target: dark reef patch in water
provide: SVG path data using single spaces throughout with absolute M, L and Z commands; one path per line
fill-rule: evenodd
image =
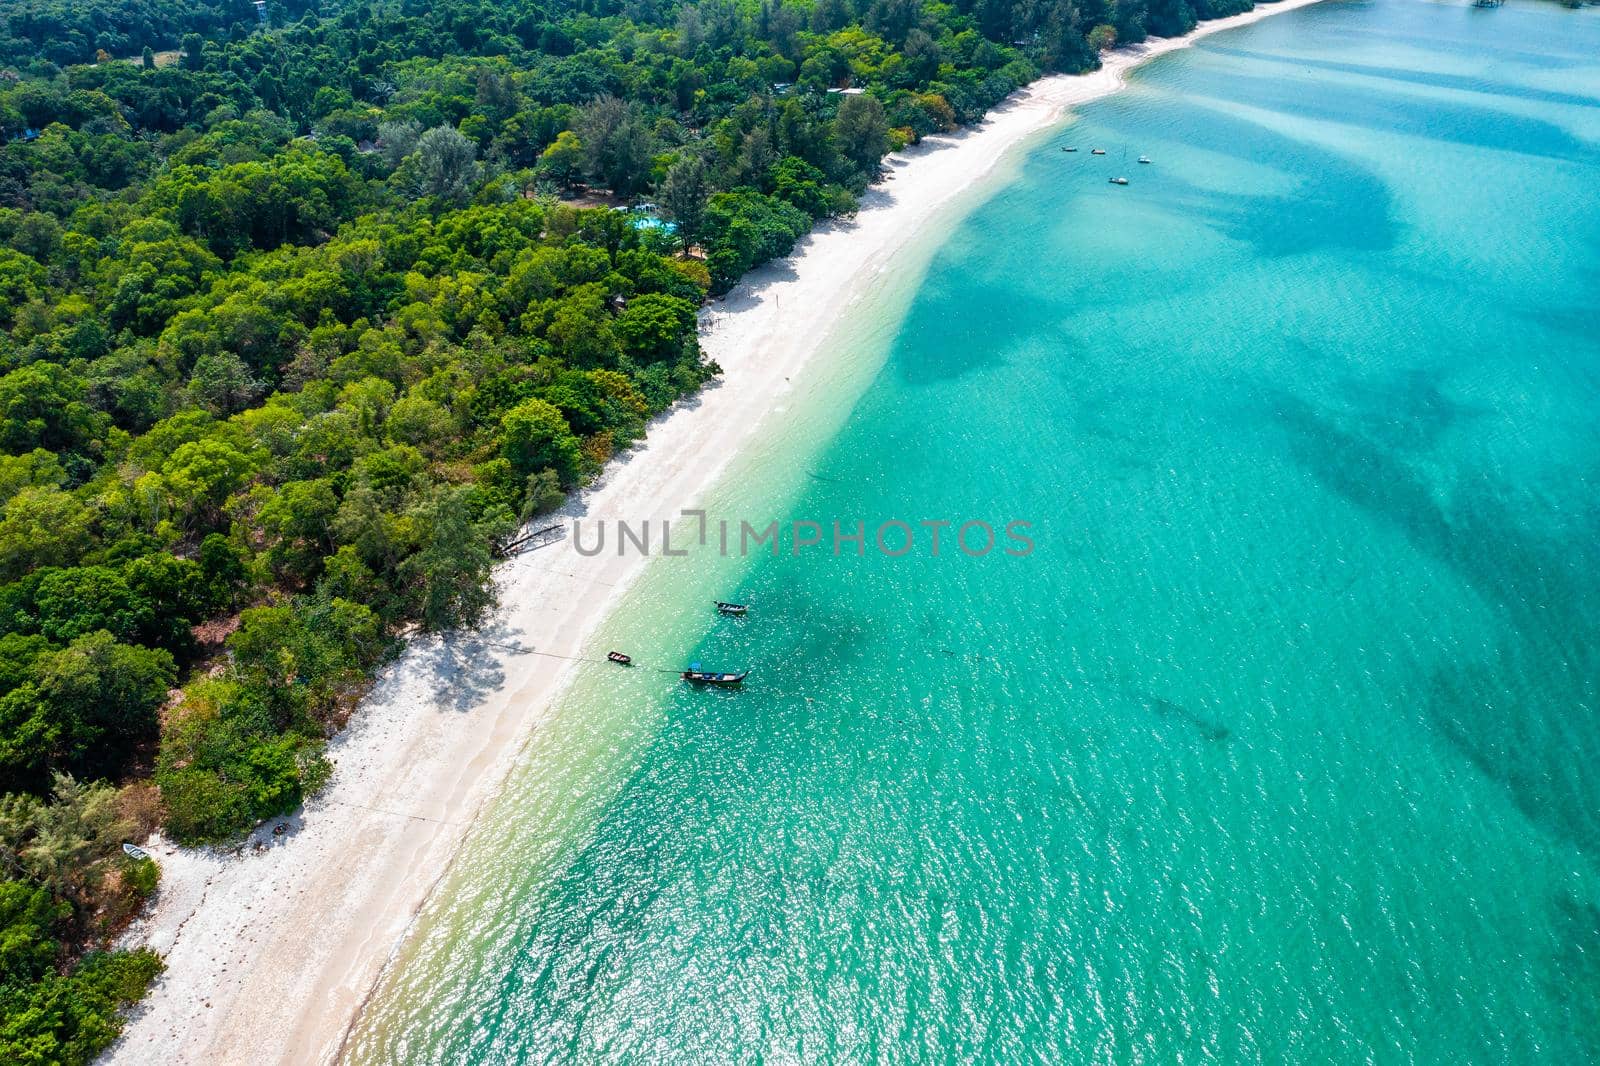
M 1390 136 L 1396 135 L 1472 147 L 1515 151 L 1541 158 L 1574 162 L 1593 162 L 1596 149 L 1561 126 L 1546 121 L 1513 114 L 1499 109 L 1429 99 L 1424 106 L 1397 106 L 1393 93 L 1342 85 L 1339 95 L 1340 106 L 1333 106 L 1281 80 L 1264 77 L 1241 76 L 1236 84 L 1242 86 L 1252 106 L 1288 116 L 1366 128 Z
M 1123 691 L 1129 699 L 1144 706 L 1165 718 L 1180 722 L 1195 730 L 1202 738 L 1214 742 L 1220 742 L 1229 738 L 1232 732 L 1229 728 L 1210 721 L 1186 707 L 1137 686 L 1126 686 Z
M 1439 445 L 1446 434 L 1460 423 L 1487 413 L 1485 409 L 1459 402 L 1443 389 L 1446 375 L 1441 371 L 1425 368 L 1412 368 L 1399 372 L 1391 380 L 1375 382 L 1362 378 L 1349 378 L 1340 386 L 1354 421 L 1362 436 L 1379 446 L 1413 454 L 1425 452 Z
M 1392 198 L 1386 181 L 1351 158 L 1218 110 L 1193 128 L 1188 137 L 1191 145 L 1220 154 L 1241 156 L 1279 168 L 1300 180 L 1292 191 L 1281 194 L 1252 194 L 1244 190 L 1214 191 L 1183 182 L 1181 175 L 1164 177 L 1179 187 L 1174 206 L 1180 213 L 1211 222 L 1230 238 L 1249 243 L 1264 256 L 1285 257 L 1334 248 L 1371 252 L 1387 251 L 1397 244 L 1401 230 L 1392 213 Z
M 1272 397 L 1274 413 L 1286 434 L 1289 456 L 1331 492 L 1405 538 L 1416 551 L 1447 566 L 1509 624 L 1516 639 L 1506 648 L 1488 649 L 1477 672 L 1440 674 L 1421 696 L 1420 714 L 1427 725 L 1487 778 L 1498 783 L 1532 823 L 1588 852 L 1600 852 L 1600 823 L 1582 800 L 1593 793 L 1595 768 L 1570 759 L 1573 751 L 1592 750 L 1600 664 L 1589 640 L 1600 595 L 1596 579 L 1594 538 L 1568 535 L 1559 542 L 1528 532 L 1486 476 L 1461 476 L 1446 488 L 1418 476 L 1415 459 L 1427 451 L 1375 440 L 1357 428 L 1382 420 L 1388 412 L 1430 412 L 1436 421 L 1432 431 L 1418 431 L 1413 442 L 1426 440 L 1451 422 L 1447 407 L 1426 398 L 1432 388 L 1425 377 L 1401 380 L 1391 391 L 1371 387 L 1366 406 L 1337 414 L 1281 392 Z M 1524 696 L 1519 678 L 1568 672 L 1574 682 L 1561 690 L 1584 693 L 1580 699 L 1557 706 Z
M 1593 1049 L 1596 1058 L 1600 1058 L 1600 1012 L 1595 1009 L 1596 997 L 1600 992 L 1600 907 L 1591 901 L 1561 894 L 1555 902 L 1553 939 L 1555 946 L 1546 981 L 1552 999 L 1563 1004 L 1575 1043 Z
M 1434 678 L 1430 689 L 1419 702 L 1419 714 L 1424 725 L 1484 778 L 1498 786 L 1521 815 L 1542 832 L 1573 847 L 1593 853 L 1600 848 L 1600 827 L 1584 805 L 1582 783 L 1541 757 L 1548 739 L 1540 722 L 1529 722 L 1515 711 L 1503 711 L 1509 703 L 1498 680 L 1485 668 L 1465 676 L 1441 673 Z
M 1478 78 L 1439 72 L 1326 60 L 1301 55 L 1280 57 L 1258 51 L 1213 46 L 1207 50 L 1215 54 L 1286 67 L 1294 67 L 1376 78 L 1401 84 L 1474 92 L 1492 92 L 1495 97 L 1536 100 L 1540 102 L 1589 108 L 1600 107 L 1600 100 L 1575 94 L 1499 82 L 1490 84 Z M 1536 60 L 1542 69 L 1557 67 L 1568 69 L 1585 65 L 1576 61 L 1565 62 L 1542 56 Z

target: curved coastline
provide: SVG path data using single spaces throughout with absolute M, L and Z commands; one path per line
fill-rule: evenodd
M 336 1059 L 351 1025 L 486 802 L 496 794 L 534 728 L 571 679 L 572 661 L 645 567 L 642 556 L 572 556 L 556 571 L 513 559 L 498 573 L 504 605 L 484 632 L 416 640 L 382 675 L 350 727 L 329 746 L 338 770 L 328 789 L 308 805 L 307 815 L 273 821 L 230 852 L 178 849 L 158 839 L 151 844 L 165 875 L 156 907 L 129 935 L 165 955 L 168 969 L 106 1060 L 125 1063 L 324 1062 Z M 1046 77 L 1008 99 L 975 128 L 929 140 L 886 161 L 890 179 L 870 189 L 855 220 L 818 227 L 789 259 L 757 270 L 702 314 L 704 349 L 724 370 L 722 382 L 652 424 L 648 439 L 618 461 L 560 517 L 666 519 L 701 500 L 764 425 L 770 412 L 824 348 L 837 318 L 937 219 L 988 178 L 1013 148 L 1059 121 L 1068 108 L 1116 92 L 1132 67 L 1200 38 L 1319 0 L 1280 0 L 1239 16 L 1205 23 L 1184 38 L 1154 40 L 1107 55 L 1101 71 Z

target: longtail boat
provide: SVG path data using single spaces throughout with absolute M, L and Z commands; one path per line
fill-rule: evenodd
M 748 674 L 748 670 L 738 673 L 705 671 L 697 669 L 690 669 L 682 672 L 681 679 L 692 684 L 702 684 L 724 686 L 732 686 L 740 684 Z
M 722 601 L 714 601 L 717 609 L 720 613 L 731 615 L 745 615 L 748 609 L 747 605 Z

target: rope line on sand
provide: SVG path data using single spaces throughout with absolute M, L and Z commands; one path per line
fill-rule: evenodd
M 600 663 L 606 660 L 578 655 L 573 655 L 525 648 L 517 646 L 490 641 L 479 641 L 486 646 L 496 648 L 516 654 L 527 654 L 558 658 L 571 661 Z
M 335 799 L 324 799 L 326 803 L 348 807 L 357 808 L 372 812 L 391 816 L 461 827 L 466 827 L 469 823 L 448 819 L 444 819 L 421 815 L 389 810 L 355 802 Z
M 518 568 L 525 572 L 550 574 L 567 577 L 575 580 L 614 588 L 617 584 L 577 573 L 544 567 L 530 566 Z
M 544 656 L 561 659 L 568 661 L 601 664 L 607 664 L 611 661 L 606 659 L 521 648 L 516 646 L 487 641 L 482 641 L 486 646 L 498 648 L 515 654 Z M 635 667 L 641 669 L 672 674 L 681 674 L 680 670 L 676 669 L 653 667 Z

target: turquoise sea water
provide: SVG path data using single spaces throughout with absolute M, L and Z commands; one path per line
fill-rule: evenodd
M 352 1035 L 353 1063 L 653 1062 L 1576 1062 L 1600 1060 L 1600 34 L 1600 13 L 1518 1 L 1493 12 L 1414 0 L 1334 1 L 1213 38 L 1141 69 L 1128 89 L 1039 140 L 921 263 L 865 299 L 827 364 L 712 503 L 729 519 L 1031 521 L 1029 557 L 866 553 L 657 563 L 595 645 L 632 650 L 645 669 L 587 668 L 470 842 Z M 689 692 L 651 665 L 755 668 L 743 692 Z M 753 603 L 743 622 L 714 617 L 710 597 Z

